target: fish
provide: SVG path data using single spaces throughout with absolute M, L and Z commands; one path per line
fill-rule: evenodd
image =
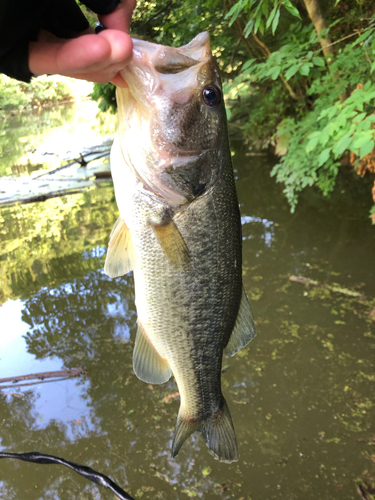
M 223 93 L 217 64 L 211 53 L 209 33 L 202 32 L 186 45 L 176 48 L 135 39 L 132 60 L 121 73 L 127 84 L 128 88 L 117 88 L 118 118 L 118 131 L 112 147 L 110 160 L 116 200 L 120 216 L 114 226 L 110 237 L 104 270 L 111 279 L 134 271 L 137 330 L 133 355 L 133 370 L 139 379 L 150 384 L 163 384 L 174 374 L 180 395 L 180 405 L 171 448 L 172 458 L 176 457 L 186 439 L 197 430 L 201 433 L 211 454 L 220 462 L 231 463 L 239 458 L 235 432 L 229 408 L 221 390 L 222 355 L 232 356 L 250 342 L 256 334 L 252 313 L 242 282 L 242 242 L 240 213 L 231 158 Z

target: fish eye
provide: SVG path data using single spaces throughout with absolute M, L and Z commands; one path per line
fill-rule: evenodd
M 218 105 L 221 101 L 221 93 L 220 89 L 213 85 L 208 85 L 203 89 L 202 96 L 205 103 L 207 106 L 212 107 Z

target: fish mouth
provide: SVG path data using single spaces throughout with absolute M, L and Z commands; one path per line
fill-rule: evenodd
M 123 158 L 138 180 L 141 189 L 146 189 L 149 195 L 154 196 L 173 206 L 182 206 L 190 200 L 201 185 L 206 183 L 197 178 L 189 191 L 189 171 L 199 172 L 202 168 L 207 151 L 206 144 L 179 138 L 179 124 L 173 126 L 166 117 L 166 113 L 178 114 L 185 105 L 194 107 L 197 97 L 200 99 L 200 87 L 206 65 L 211 67 L 212 59 L 209 34 L 204 31 L 186 45 L 177 48 L 164 46 L 137 39 L 133 40 L 133 56 L 131 62 L 120 72 L 128 84 L 128 89 L 118 89 L 117 94 L 118 107 L 123 111 L 119 115 L 119 124 L 120 146 Z M 191 107 L 193 113 L 196 108 Z
M 196 36 L 192 41 L 185 45 L 177 48 L 164 46 L 133 38 L 133 57 L 129 64 L 122 70 L 121 74 L 128 84 L 131 94 L 142 106 L 150 111 L 154 104 L 152 96 L 158 93 L 169 97 L 178 104 L 184 104 L 190 100 L 197 76 L 202 66 L 211 60 L 210 38 L 208 32 L 203 32 Z
M 170 75 L 180 73 L 200 63 L 207 62 L 211 56 L 210 41 L 208 32 L 203 32 L 196 36 L 192 41 L 185 45 L 177 48 L 164 46 L 143 41 L 139 39 L 133 39 L 133 63 L 153 67 L 159 74 Z

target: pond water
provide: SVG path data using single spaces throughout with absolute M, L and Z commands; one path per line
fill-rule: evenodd
M 109 113 L 100 113 L 96 102 L 89 100 L 81 100 L 73 103 L 40 108 L 38 112 L 23 111 L 0 121 L 0 176 L 31 174 L 36 171 L 59 167 L 63 161 L 77 157 L 87 148 L 100 145 L 107 137 L 114 134 L 116 127 L 116 117 Z
M 107 475 L 137 499 L 185 500 L 189 498 L 250 500 L 360 498 L 355 485 L 375 479 L 375 325 L 371 313 L 375 308 L 375 232 L 367 215 L 372 202 L 368 188 L 349 173 L 341 177 L 336 194 L 328 201 L 312 190 L 303 196 L 295 214 L 291 214 L 281 190 L 268 175 L 275 159 L 267 156 L 246 156 L 246 149 L 233 139 L 234 161 L 243 226 L 244 282 L 257 323 L 258 336 L 236 356 L 224 360 L 223 390 L 232 414 L 239 445 L 240 461 L 232 465 L 220 464 L 210 456 L 202 439 L 197 433 L 187 440 L 175 461 L 170 458 L 170 447 L 179 405 L 174 381 L 156 387 L 138 381 L 132 370 L 136 317 L 132 275 L 112 280 L 102 272 L 108 237 L 117 215 L 112 185 L 107 181 L 96 189 L 35 204 L 7 206 L 0 210 L 0 377 L 80 367 L 88 371 L 83 377 L 55 382 L 43 382 L 21 388 L 10 387 L 0 391 L 0 451 L 18 452 L 39 451 L 88 465 Z M 63 467 L 0 460 L 0 497 L 8 500 L 109 499 L 114 496 Z M 321 287 L 307 287 L 289 280 L 290 275 L 302 276 L 330 285 L 361 292 L 366 298 L 360 299 Z

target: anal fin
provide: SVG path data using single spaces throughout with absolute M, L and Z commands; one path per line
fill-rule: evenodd
M 105 264 L 104 271 L 110 278 L 113 278 L 124 275 L 134 269 L 136 264 L 135 251 L 129 229 L 123 219 L 119 216 L 111 232 Z
M 159 355 L 152 344 L 140 322 L 138 320 L 138 327 L 133 355 L 133 368 L 136 375 L 139 379 L 147 383 L 154 384 L 161 384 L 169 380 L 172 372 L 167 361 Z
M 256 331 L 250 307 L 245 291 L 243 288 L 240 306 L 235 325 L 227 345 L 224 350 L 225 354 L 229 357 L 235 354 L 249 343 L 256 335 Z

